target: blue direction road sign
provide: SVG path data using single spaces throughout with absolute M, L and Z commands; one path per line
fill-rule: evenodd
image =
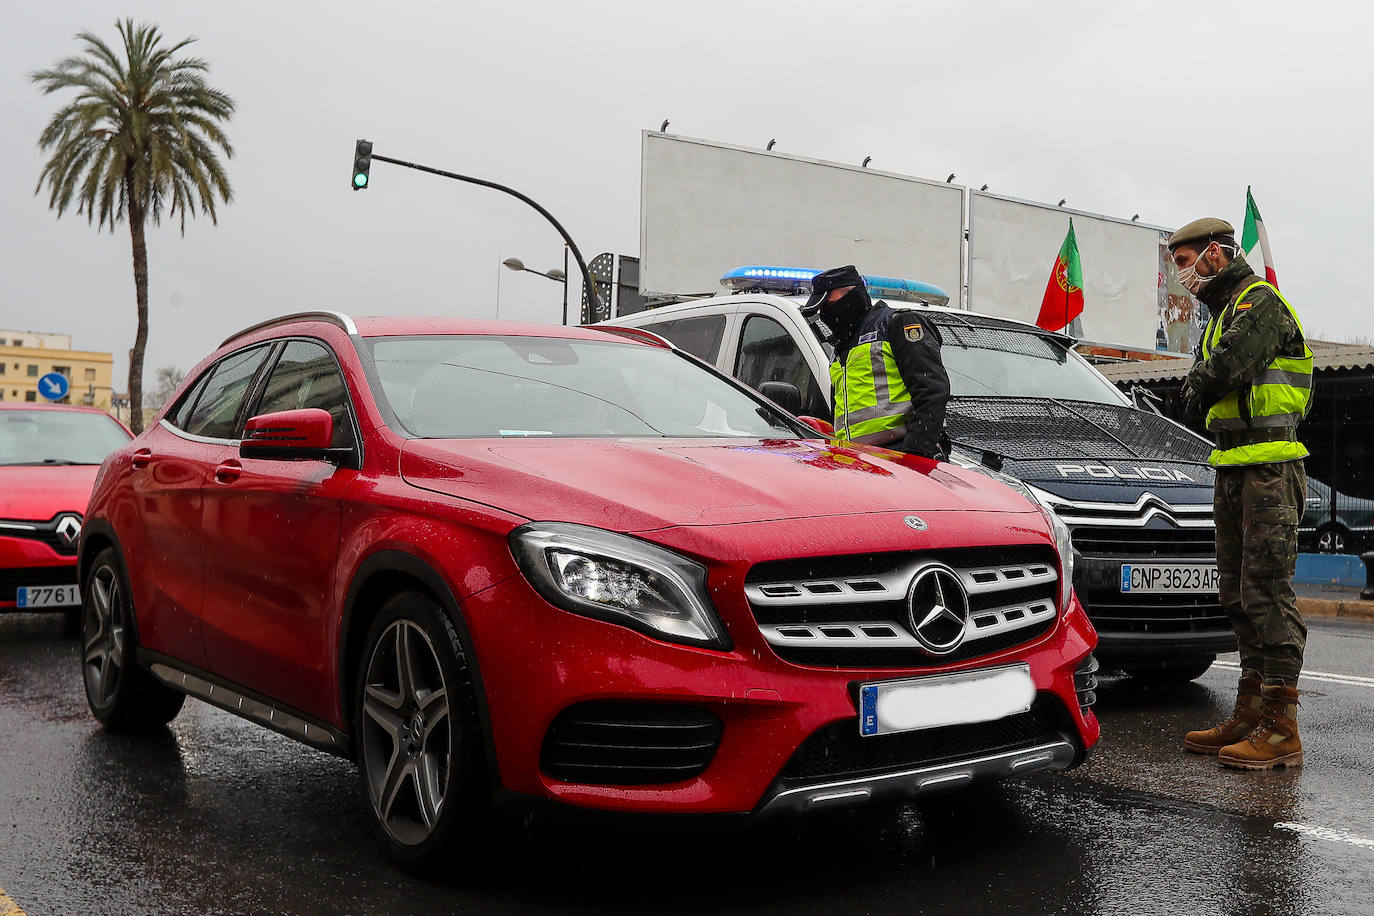
M 56 401 L 60 400 L 66 396 L 70 388 L 69 380 L 62 373 L 52 372 L 41 376 L 38 381 L 38 391 L 41 396 L 49 400 Z

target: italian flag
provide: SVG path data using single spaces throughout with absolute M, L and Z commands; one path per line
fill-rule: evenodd
M 1262 264 L 1265 280 L 1277 287 L 1276 275 L 1267 232 L 1248 185 L 1247 188 L 1246 211 L 1242 234 L 1241 245 L 1246 260 L 1256 271 Z
M 1072 219 L 1070 219 L 1068 231 L 1060 250 L 1049 279 L 1036 323 L 1039 327 L 1051 331 L 1057 331 L 1065 328 L 1083 312 L 1083 286 L 1081 264 Z

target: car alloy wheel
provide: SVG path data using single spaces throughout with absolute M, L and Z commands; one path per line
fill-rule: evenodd
M 184 704 L 185 694 L 167 687 L 136 664 L 136 624 L 129 586 L 119 557 L 114 548 L 106 548 L 96 556 L 83 583 L 82 638 L 82 672 L 88 703 L 93 714 L 106 727 L 114 731 L 161 727 L 175 717 Z
M 422 627 L 413 620 L 402 618 L 390 623 L 375 642 L 368 660 L 362 696 L 361 751 L 364 775 L 377 820 L 392 840 L 406 846 L 418 846 L 433 834 L 444 812 L 454 754 L 450 684 L 446 680 L 435 645 Z
M 98 565 L 87 581 L 83 638 L 83 669 L 87 695 L 93 709 L 107 709 L 114 703 L 128 654 L 126 600 L 121 579 L 113 564 L 106 562 Z

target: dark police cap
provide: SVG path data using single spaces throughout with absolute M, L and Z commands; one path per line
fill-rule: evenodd
M 1234 236 L 1235 232 L 1234 227 L 1228 222 L 1222 219 L 1213 217 L 1207 217 L 1190 222 L 1173 233 L 1169 238 L 1168 247 L 1170 251 L 1183 244 L 1194 244 L 1207 241 L 1218 236 L 1229 235 Z
M 830 269 L 817 274 L 812 281 L 812 293 L 802 310 L 803 314 L 808 316 L 817 312 L 830 291 L 847 287 L 857 287 L 866 285 L 863 277 L 852 264 Z

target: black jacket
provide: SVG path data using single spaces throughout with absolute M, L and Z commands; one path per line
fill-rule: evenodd
M 945 415 L 950 393 L 949 381 L 941 356 L 942 339 L 937 326 L 928 318 L 913 310 L 893 308 L 880 299 L 865 315 L 855 330 L 844 340 L 836 342 L 836 359 L 843 361 L 854 346 L 884 340 L 888 342 L 899 372 L 911 395 L 912 413 L 907 422 L 903 439 L 886 447 L 930 458 L 945 458 L 948 453 L 948 440 L 944 434 Z

